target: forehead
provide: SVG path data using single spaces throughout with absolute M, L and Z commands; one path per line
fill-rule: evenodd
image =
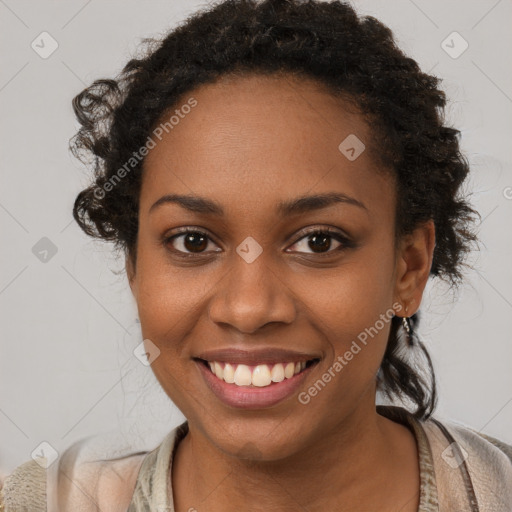
M 351 104 L 335 96 L 322 84 L 314 80 L 283 74 L 275 75 L 224 76 L 215 83 L 205 84 L 187 94 L 168 112 L 160 119 L 164 122 L 174 115 L 173 127 L 168 126 L 145 159 L 141 203 L 154 198 L 159 194 L 172 191 L 217 197 L 219 201 L 240 198 L 246 193 L 245 201 L 274 201 L 279 197 L 296 196 L 312 189 L 323 192 L 335 189 L 351 195 L 382 195 L 382 186 L 389 187 L 389 179 L 384 179 L 369 149 L 373 146 L 371 129 Z M 190 109 L 181 107 L 191 103 L 192 98 L 196 106 Z

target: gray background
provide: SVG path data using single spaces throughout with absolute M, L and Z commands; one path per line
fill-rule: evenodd
M 88 239 L 70 217 L 74 197 L 87 181 L 87 173 L 69 153 L 66 144 L 77 128 L 70 104 L 73 97 L 96 78 L 114 76 L 133 53 L 143 37 L 164 35 L 168 29 L 206 2 L 110 0 L 69 1 L 0 0 L 1 63 L 0 68 L 0 163 L 1 177 L 0 200 L 1 251 L 0 290 L 1 347 L 0 360 L 0 471 L 5 474 L 27 459 L 42 440 L 61 450 L 83 436 L 98 435 L 120 450 L 131 447 L 153 448 L 170 429 L 184 419 L 160 389 L 149 368 L 142 365 L 131 353 L 141 340 L 136 317 L 136 309 L 122 270 L 123 261 L 111 253 L 111 246 Z M 352 2 L 362 14 L 372 14 L 393 28 L 400 46 L 426 70 L 443 78 L 443 87 L 451 101 L 446 118 L 462 131 L 462 144 L 474 172 L 468 187 L 482 216 L 480 234 L 483 248 L 470 259 L 476 269 L 468 273 L 466 283 L 455 297 L 444 287 L 431 283 L 424 298 L 421 334 L 433 357 L 440 387 L 439 418 L 450 418 L 512 443 L 512 276 L 511 255 L 512 183 L 510 142 L 512 138 L 512 73 L 510 64 L 512 1 L 361 0 Z M 44 30 L 50 33 L 60 46 L 52 55 L 44 60 L 30 45 Z M 457 59 L 449 56 L 441 45 L 454 30 L 470 45 Z M 54 245 L 58 252 L 41 262 L 42 250 Z M 457 52 L 461 41 L 447 39 Z

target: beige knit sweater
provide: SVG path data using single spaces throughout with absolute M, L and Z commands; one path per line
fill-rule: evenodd
M 89 460 L 85 457 L 82 442 L 71 446 L 47 471 L 33 461 L 20 465 L 5 481 L 3 491 L 6 512 L 174 512 L 174 508 L 170 474 L 174 449 L 187 432 L 189 426 L 186 422 L 171 431 L 159 446 L 150 452 L 135 454 L 119 459 Z M 378 406 L 379 413 L 408 426 L 415 435 L 418 447 L 421 484 L 419 512 L 512 512 L 512 447 L 453 422 L 440 422 L 434 419 L 419 423 L 403 408 Z

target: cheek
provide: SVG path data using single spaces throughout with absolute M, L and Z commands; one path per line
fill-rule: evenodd
M 187 402 L 182 399 L 195 393 L 190 387 L 193 380 L 189 374 L 193 369 L 190 359 L 191 340 L 200 315 L 200 309 L 198 305 L 200 298 L 205 293 L 204 278 L 202 283 L 197 279 L 184 279 L 183 272 L 179 273 L 158 261 L 152 262 L 148 259 L 141 258 L 138 269 L 139 286 L 137 302 L 143 337 L 152 341 L 159 349 L 159 355 L 151 364 L 152 371 L 165 392 L 180 409 L 188 411 Z
M 394 268 L 394 255 L 387 244 L 367 244 L 369 245 L 353 253 L 339 266 L 332 269 L 329 273 L 323 272 L 321 278 L 312 275 L 300 278 L 304 280 L 302 287 L 303 299 L 314 312 L 313 318 L 318 319 L 318 328 L 323 330 L 328 329 L 334 334 L 341 333 L 352 336 L 357 336 L 361 331 L 375 323 L 392 305 L 394 290 L 393 272 Z
M 368 297 L 370 288 L 359 289 L 363 283 L 361 279 L 355 289 L 347 285 L 343 292 L 331 294 L 332 300 L 337 302 L 337 306 L 332 308 L 333 312 L 327 312 L 324 308 L 320 308 L 316 321 L 328 351 L 324 362 L 308 385 L 298 397 L 301 404 L 308 405 L 303 412 L 315 410 L 320 414 L 324 411 L 332 409 L 332 404 L 336 404 L 337 413 L 333 415 L 332 421 L 347 414 L 362 398 L 366 393 L 375 387 L 377 373 L 382 361 L 387 344 L 393 311 L 385 302 L 377 300 L 375 296 Z
M 186 323 L 187 315 L 192 315 L 197 308 L 197 304 L 206 289 L 204 279 L 201 279 L 200 271 L 196 272 L 190 269 L 184 269 L 171 265 L 165 253 L 165 249 L 152 246 L 156 243 L 148 239 L 149 235 L 142 235 L 139 244 L 139 251 L 137 257 L 137 302 L 141 323 L 144 329 L 144 334 L 149 337 L 153 336 L 157 339 L 161 338 L 163 333 L 167 331 L 173 332 L 174 328 L 179 330 Z
M 138 283 L 137 305 L 143 337 L 152 341 L 161 352 L 152 364 L 152 369 L 166 391 L 184 381 L 185 371 L 190 371 L 190 361 L 191 339 L 201 316 L 202 298 L 206 296 L 208 290 L 204 276 L 194 274 L 192 270 L 183 271 L 168 264 L 162 256 L 150 257 L 141 250 L 141 257 L 138 261 L 137 277 Z M 179 377 L 179 383 L 173 382 Z
M 374 378 L 384 355 L 394 312 L 393 305 L 393 283 L 394 253 L 387 244 L 381 245 L 374 245 L 358 252 L 343 265 L 335 269 L 320 280 L 310 280 L 307 286 L 308 292 L 307 303 L 310 309 L 309 318 L 315 328 L 323 336 L 329 351 L 327 365 L 328 369 L 338 362 L 331 372 L 338 376 L 334 379 L 340 382 L 350 382 L 354 393 L 358 390 L 358 382 L 362 387 Z
M 329 287 L 329 307 L 324 306 L 325 300 L 319 292 L 314 296 L 318 301 L 317 313 L 314 321 L 316 329 L 320 332 L 330 353 L 327 357 L 333 361 L 341 357 L 345 358 L 342 364 L 346 366 L 349 371 L 344 373 L 356 374 L 365 368 L 372 374 L 378 369 L 386 347 L 393 310 L 387 296 L 379 296 L 378 292 L 370 287 L 365 286 L 364 279 L 358 279 L 351 287 L 350 279 L 344 279 L 339 281 L 341 288 L 335 291 Z M 362 371 L 361 375 L 367 372 Z

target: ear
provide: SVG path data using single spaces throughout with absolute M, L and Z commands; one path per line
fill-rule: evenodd
M 435 244 L 435 228 L 433 220 L 430 220 L 419 226 L 410 234 L 404 236 L 400 242 L 397 257 L 396 271 L 395 300 L 403 305 L 401 315 L 410 317 L 419 309 L 424 289 L 426 285 L 431 269 Z
M 135 265 L 132 257 L 126 254 L 125 261 L 125 267 L 128 280 L 132 293 L 136 299 L 137 296 L 137 289 L 136 278 Z

